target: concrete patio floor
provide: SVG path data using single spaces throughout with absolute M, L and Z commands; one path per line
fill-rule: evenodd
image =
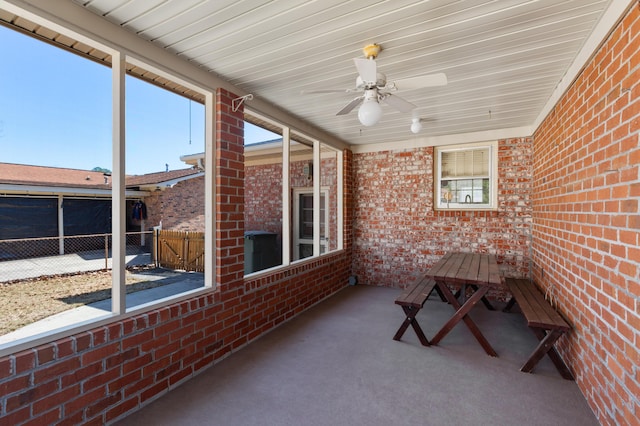
M 351 425 L 598 425 L 597 421 L 575 382 L 562 379 L 546 356 L 531 375 L 518 370 L 538 342 L 517 310 L 509 314 L 476 306 L 471 315 L 500 356 L 496 358 L 487 355 L 461 322 L 438 346 L 422 347 L 411 328 L 400 342 L 391 339 L 405 316 L 394 301 L 400 290 L 379 287 L 353 286 L 345 289 L 250 344 L 121 421 L 120 425 Z M 453 309 L 433 294 L 417 317 L 429 339 L 451 315 Z

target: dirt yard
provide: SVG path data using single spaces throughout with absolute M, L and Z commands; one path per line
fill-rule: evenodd
M 38 278 L 8 283 L 0 283 L 0 335 L 6 334 L 26 325 L 60 312 L 86 304 L 110 298 L 111 294 L 111 271 L 98 271 L 71 275 Z M 159 286 L 163 284 L 153 281 L 144 281 L 134 278 L 131 273 L 127 270 L 126 287 L 126 292 L 130 293 Z

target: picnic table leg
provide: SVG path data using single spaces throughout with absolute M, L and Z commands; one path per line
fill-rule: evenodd
M 465 296 L 466 286 L 463 284 L 459 290 L 455 293 L 455 297 L 460 300 L 462 304 L 464 304 Z M 492 311 L 496 310 L 484 295 L 481 300 L 484 305 L 488 310 Z M 478 290 L 478 286 L 472 284 L 470 287 L 477 291 Z
M 467 293 L 467 288 L 466 284 L 461 284 L 460 288 L 456 294 L 455 293 L 456 298 L 460 305 L 464 305 L 465 301 L 466 303 L 467 298 L 466 291 Z
M 452 330 L 459 321 L 463 320 L 476 339 L 481 345 L 487 354 L 491 356 L 497 356 L 497 354 L 476 325 L 468 315 L 468 313 L 478 301 L 480 301 L 484 295 L 488 291 L 488 287 L 482 285 L 462 306 L 458 301 L 454 295 L 443 282 L 437 282 L 437 285 L 441 290 L 451 305 L 456 309 L 456 313 L 445 324 L 442 328 L 431 340 L 431 344 L 435 345 Z
M 493 306 L 485 296 L 483 296 L 481 300 L 484 305 L 488 310 L 493 311 L 496 309 Z M 472 285 L 470 286 L 476 290 L 478 290 L 478 286 L 474 285 Z
M 556 350 L 553 346 L 563 332 L 562 330 L 552 330 L 547 333 L 543 329 L 531 327 L 534 333 L 540 342 L 537 347 L 523 366 L 519 371 L 530 373 L 542 357 L 546 354 L 550 357 L 556 368 L 563 378 L 569 380 L 574 380 L 573 376 L 568 368 Z
M 510 311 L 516 302 L 514 297 L 511 297 L 511 298 L 508 302 L 506 306 L 503 308 L 503 312 L 510 312 Z
M 430 342 L 424 334 L 415 317 L 420 309 L 409 306 L 402 306 L 403 311 L 405 312 L 406 316 L 405 320 L 397 331 L 393 338 L 393 340 L 399 341 L 407 329 L 409 325 L 411 325 L 423 346 L 430 346 Z
M 439 287 L 436 284 L 435 289 L 439 296 L 442 302 L 447 302 L 447 300 L 446 298 Z
M 482 297 L 481 302 L 482 300 L 482 302 L 488 310 L 492 311 L 496 310 L 495 309 L 491 303 L 490 303 L 486 297 Z

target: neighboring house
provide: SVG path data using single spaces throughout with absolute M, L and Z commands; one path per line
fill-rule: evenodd
M 282 138 L 268 141 L 246 145 L 244 152 L 244 220 L 245 238 L 269 238 L 275 234 L 275 251 L 280 253 L 283 242 L 282 169 L 282 159 L 283 143 Z M 290 243 L 293 260 L 310 256 L 312 242 L 312 233 L 308 225 L 309 217 L 304 217 L 312 212 L 313 194 L 313 173 L 312 148 L 300 142 L 291 142 L 291 158 L 289 176 L 289 187 L 293 195 L 290 214 L 293 234 Z M 321 159 L 321 224 L 322 252 L 337 249 L 337 204 L 338 190 L 336 157 L 334 152 L 323 152 Z M 182 161 L 195 167 L 204 168 L 204 152 L 180 157 Z M 189 211 L 187 206 L 181 205 L 181 211 Z M 160 211 L 166 211 L 163 207 Z
M 0 163 L 0 240 L 49 237 L 66 237 L 70 236 L 111 233 L 111 176 L 106 173 L 74 169 L 4 163 Z M 203 176 L 202 172 L 192 168 L 150 174 L 129 176 L 126 178 L 127 220 L 127 231 L 149 230 L 161 224 L 164 217 L 161 211 L 155 210 L 171 203 L 164 202 L 165 191 L 196 177 Z M 68 252 L 70 248 L 54 240 L 39 243 L 38 254 L 52 254 Z M 134 205 L 139 201 L 145 203 L 146 217 L 133 215 Z M 5 248 L 2 257 L 19 257 L 20 253 L 11 253 Z M 146 207 L 147 201 L 152 205 Z
M 137 223 L 137 230 L 150 230 L 157 226 L 167 229 L 186 231 L 195 231 L 204 232 L 204 171 L 196 167 L 192 168 L 132 176 L 127 176 L 126 181 L 127 191 L 137 191 L 145 194 L 144 201 L 147 213 L 147 217 L 144 223 Z M 127 206 L 128 226 L 131 220 L 134 201 L 130 201 Z

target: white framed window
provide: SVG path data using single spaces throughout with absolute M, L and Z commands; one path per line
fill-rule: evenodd
M 48 109 L 86 115 L 86 123 L 62 124 L 65 132 L 55 131 L 61 120 L 40 121 L 47 133 L 64 134 L 65 158 L 57 159 L 44 149 L 60 149 L 62 141 L 48 141 L 46 145 L 34 146 L 41 138 L 25 136 L 19 152 L 28 154 L 28 160 L 20 160 L 24 168 L 38 167 L 43 173 L 42 183 L 35 182 L 53 202 L 53 210 L 45 209 L 48 228 L 36 227 L 34 234 L 10 241 L 0 232 L 0 255 L 5 251 L 5 246 L 16 247 L 16 281 L 26 281 L 39 276 L 41 284 L 30 299 L 39 298 L 39 306 L 25 304 L 20 310 L 28 315 L 0 330 L 0 356 L 33 346 L 34 342 L 44 342 L 89 329 L 155 306 L 165 305 L 212 289 L 215 285 L 215 268 L 205 268 L 202 281 L 197 279 L 193 288 L 162 294 L 152 292 L 149 280 L 133 277 L 127 267 L 152 265 L 152 227 L 161 222 L 160 218 L 146 221 L 145 215 L 132 215 L 133 200 L 140 201 L 150 196 L 151 190 L 128 184 L 126 178 L 133 176 L 156 175 L 156 169 L 139 169 L 159 162 L 151 159 L 149 152 L 156 150 L 172 162 L 172 168 L 179 169 L 181 148 L 176 148 L 172 138 L 160 138 L 152 132 L 161 126 L 167 134 L 180 134 L 176 111 L 188 106 L 191 118 L 191 102 L 184 96 L 126 74 L 127 68 L 164 78 L 169 84 L 188 89 L 196 99 L 204 98 L 204 105 L 194 104 L 194 146 L 200 142 L 205 150 L 205 164 L 215 164 L 214 93 L 114 48 L 100 44 L 64 28 L 60 29 L 68 38 L 85 40 L 88 46 L 111 55 L 111 66 L 100 64 L 8 28 L 0 28 L 1 48 L 17 37 L 23 37 L 19 45 L 28 47 L 8 52 L 18 70 L 25 71 L 26 58 L 48 55 L 55 58 L 56 78 L 37 81 L 12 77 L 13 86 L 40 84 L 38 92 L 47 94 L 41 101 Z M 215 168 L 197 176 L 205 179 L 205 189 L 201 192 L 209 217 L 215 217 Z M 205 224 L 206 265 L 214 265 L 215 224 L 210 220 Z M 93 189 L 77 186 L 67 175 L 70 170 L 86 170 L 86 178 L 104 187 Z M 61 272 L 82 277 L 72 287 L 56 286 L 56 278 Z M 59 97 L 51 95 L 54 87 L 72 84 L 77 90 L 68 93 L 63 106 Z M 45 264 L 24 275 L 20 260 L 30 258 L 37 259 Z M 67 180 L 64 186 L 51 187 L 47 179 L 60 173 Z M 7 93 L 9 103 L 19 105 L 21 90 Z M 144 108 L 154 102 L 163 107 L 152 115 Z M 94 136 L 91 144 L 87 144 L 85 124 L 90 126 Z M 93 306 L 76 312 L 70 309 L 80 305 Z M 35 16 L 35 21 L 46 29 L 47 22 Z M 93 273 L 103 270 L 110 270 L 106 278 Z M 21 114 L 30 110 L 14 108 Z M 34 152 L 45 153 L 39 157 L 33 156 Z M 0 295 L 0 299 L 9 297 L 9 293 Z M 36 309 L 46 304 L 47 310 Z M 39 71 L 47 72 L 46 66 Z
M 324 255 L 343 248 L 342 188 L 343 182 L 343 159 L 341 151 L 246 108 L 244 112 L 257 121 L 269 124 L 269 130 L 275 138 L 262 142 L 250 142 L 250 137 L 245 137 L 244 210 L 245 232 L 258 231 L 263 235 L 259 238 L 272 242 L 259 247 L 245 238 L 245 276 L 265 270 Z M 253 126 L 247 126 L 250 133 Z
M 436 147 L 434 153 L 434 206 L 436 210 L 495 210 L 497 206 L 497 141 L 471 144 Z

